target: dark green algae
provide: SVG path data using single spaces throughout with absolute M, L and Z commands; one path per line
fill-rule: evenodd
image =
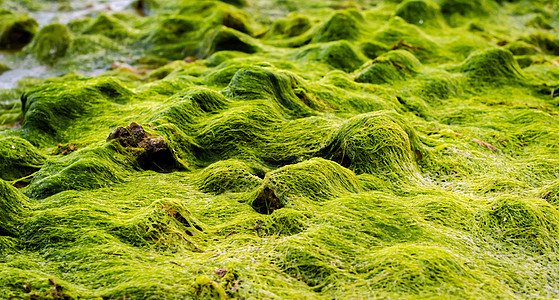
M 18 55 L 30 55 L 48 67 L 71 72 L 91 63 L 104 65 L 129 57 L 95 78 L 72 74 L 45 80 L 23 79 L 15 89 L 1 91 L 0 174 L 0 299 L 228 299 L 483 298 L 559 298 L 559 183 L 558 60 L 557 1 L 424 0 L 388 1 L 149 1 L 134 2 L 132 9 L 116 14 L 109 13 L 39 28 Z M 34 8 L 31 2 L 0 1 L 8 9 Z

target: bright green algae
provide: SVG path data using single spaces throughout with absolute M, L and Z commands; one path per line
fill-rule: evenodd
M 72 74 L 45 80 L 23 79 L 15 89 L 0 91 L 0 299 L 349 299 L 400 298 L 503 299 L 559 297 L 559 136 L 558 5 L 557 1 L 424 0 L 388 1 L 150 1 L 133 2 L 132 9 L 116 14 L 104 13 L 63 24 L 54 23 L 38 29 L 19 55 L 28 55 L 50 68 L 68 71 L 81 70 L 79 64 L 107 65 L 126 56 L 128 64 L 117 64 L 96 78 Z M 31 2 L 0 1 L 9 10 L 36 9 Z

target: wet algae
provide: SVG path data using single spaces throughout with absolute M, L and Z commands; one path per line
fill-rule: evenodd
M 107 10 L 68 21 L 39 25 L 32 17 L 36 11 L 78 11 L 78 1 L 44 2 L 0 0 L 0 73 L 19 68 L 18 60 L 30 60 L 65 75 L 46 79 L 22 79 L 17 86 L 0 91 L 0 299 L 375 299 L 379 298 L 510 299 L 550 299 L 559 297 L 559 4 L 556 0 L 512 1 L 475 0 L 335 1 L 179 1 L 137 0 L 120 13 Z M 79 75 L 100 67 L 107 69 L 96 76 Z

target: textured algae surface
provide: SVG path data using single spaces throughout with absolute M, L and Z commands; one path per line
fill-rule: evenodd
M 17 61 L 30 60 L 65 75 L 48 79 L 27 78 L 0 93 L 0 299 L 374 299 L 378 298 L 509 299 L 546 299 L 559 298 L 559 4 L 556 0 L 512 1 L 475 0 L 333 1 L 250 0 L 240 1 L 133 1 L 123 12 L 101 11 L 68 21 L 39 25 L 32 17 L 36 11 L 78 11 L 81 7 L 78 1 L 41 2 L 0 0 L 0 73 L 19 67 Z M 79 74 L 102 66 L 107 71 L 94 77 Z

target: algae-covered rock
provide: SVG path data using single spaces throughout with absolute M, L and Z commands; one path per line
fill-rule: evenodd
M 554 55 L 559 55 L 559 38 L 555 35 L 549 33 L 543 32 L 536 32 L 520 39 L 537 47 L 544 52 Z
M 274 211 L 270 214 L 267 220 L 264 224 L 264 227 L 268 230 L 268 234 L 294 235 L 304 231 L 308 228 L 310 219 L 309 215 L 296 209 L 287 208 L 283 208 Z
M 40 61 L 44 63 L 53 63 L 60 58 L 64 57 L 72 41 L 72 36 L 70 30 L 65 25 L 54 23 L 42 28 L 37 35 L 31 45 L 31 50 L 34 56 Z
M 506 50 L 495 48 L 482 51 L 478 51 L 471 54 L 461 66 L 461 72 L 465 73 L 467 77 L 471 80 L 479 81 L 479 83 L 494 83 L 506 81 L 511 82 L 518 82 L 524 76 L 518 64 L 514 59 L 512 53 Z
M 343 11 L 339 11 L 333 14 L 318 30 L 314 39 L 317 42 L 330 42 L 340 40 L 353 40 L 357 38 L 361 35 L 361 27 L 360 23 L 364 21 L 362 16 L 357 10 L 347 10 Z
M 59 82 L 43 85 L 22 95 L 21 99 L 24 118 L 22 126 L 25 130 L 24 135 L 28 140 L 35 144 L 40 144 L 54 140 L 58 142 L 65 142 L 64 137 L 71 124 L 96 106 L 106 105 L 110 103 L 122 103 L 128 100 L 133 93 L 117 81 L 111 78 L 101 78 L 90 81 L 86 79 L 72 79 L 73 84 L 69 85 L 65 82 Z
M 134 36 L 134 31 L 130 28 L 123 22 L 116 18 L 115 16 L 106 14 L 99 14 L 95 20 L 85 29 L 84 33 L 89 34 L 97 34 L 120 40 Z
M 283 207 L 302 208 L 296 204 L 304 199 L 321 202 L 333 197 L 349 193 L 355 193 L 359 191 L 359 185 L 356 175 L 352 172 L 344 168 L 337 163 L 319 158 L 313 158 L 307 161 L 292 165 L 289 165 L 266 174 L 264 178 L 262 186 L 255 199 L 251 202 L 251 206 L 257 211 L 263 213 L 270 213 Z
M 30 42 L 37 32 L 38 26 L 37 22 L 31 17 L 24 15 L 8 13 L 2 13 L 0 16 L 0 50 L 17 50 L 22 48 Z
M 235 99 L 243 99 L 247 100 L 254 99 L 269 99 L 275 107 L 286 114 L 301 117 L 313 115 L 313 111 L 309 108 L 312 104 L 308 105 L 298 97 L 295 91 L 298 85 L 302 85 L 301 79 L 296 77 L 295 74 L 274 72 L 263 68 L 255 68 L 251 69 L 243 69 L 238 71 L 232 79 L 228 87 L 228 96 Z
M 375 59 L 385 53 L 389 51 L 390 51 L 390 47 L 382 43 L 374 41 L 368 41 L 361 44 L 360 45 L 360 49 L 364 55 L 368 57 L 370 59 Z
M 46 160 L 46 156 L 38 151 L 35 147 L 25 140 L 17 137 L 4 137 L 0 139 L 0 178 L 9 181 L 15 180 L 29 175 L 39 170 Z
M 517 196 L 501 196 L 494 200 L 478 217 L 479 222 L 482 229 L 491 232 L 493 237 L 503 242 L 516 244 L 534 252 L 553 251 L 558 247 L 559 230 L 556 225 L 559 221 L 559 211 L 553 206 L 543 199 L 534 198 L 530 199 Z
M 0 253 L 4 253 L 4 238 L 9 237 L 18 237 L 20 233 L 19 227 L 22 223 L 22 215 L 25 209 L 24 207 L 27 202 L 24 196 L 4 180 L 0 179 Z
M 439 6 L 435 3 L 430 0 L 406 0 L 401 3 L 396 10 L 395 15 L 400 17 L 409 23 L 419 26 L 424 26 L 437 28 L 441 28 L 444 26 L 444 22 Z
M 426 245 L 407 243 L 403 243 L 372 252 L 366 256 L 366 267 L 358 271 L 365 273 L 366 278 L 372 281 L 377 292 L 384 292 L 396 298 L 400 295 L 417 295 L 417 297 L 435 297 L 443 291 L 447 293 L 456 292 L 463 296 L 478 297 L 482 294 L 488 295 L 494 292 L 505 290 L 511 296 L 509 291 L 501 284 L 494 281 L 490 281 L 467 265 L 464 258 L 448 249 L 435 245 Z M 488 284 L 484 289 L 471 287 Z
M 154 43 L 158 45 L 163 44 L 168 44 L 180 42 L 187 37 L 190 33 L 199 29 L 200 23 L 195 18 L 187 16 L 182 16 L 171 16 L 162 20 L 163 21 L 158 22 L 157 26 L 149 36 L 147 41 Z
M 155 201 L 147 207 L 143 208 L 131 217 L 115 223 L 110 230 L 112 232 L 131 245 L 139 247 L 147 247 L 163 249 L 168 249 L 197 252 L 204 252 L 196 243 L 204 232 L 203 224 L 195 218 L 187 208 L 184 202 L 170 198 L 165 198 Z
M 438 0 L 439 4 L 441 8 L 442 13 L 450 17 L 450 16 L 454 14 L 458 14 L 464 16 L 483 16 L 487 15 L 490 11 L 490 5 L 488 0 Z
M 48 161 L 41 170 L 36 173 L 33 180 L 24 193 L 31 198 L 45 198 L 63 191 L 70 190 L 89 190 L 108 186 L 116 182 L 121 182 L 127 172 L 132 170 L 134 162 L 132 158 L 124 153 L 119 153 L 123 149 L 115 148 L 111 143 L 105 146 L 91 149 L 85 149 Z
M 257 187 L 261 184 L 261 180 L 259 176 L 263 176 L 262 171 L 254 168 L 243 162 L 238 160 L 224 160 L 215 163 L 205 168 L 200 175 L 200 189 L 203 191 L 219 194 L 225 192 L 247 192 Z
M 267 34 L 273 37 L 279 36 L 279 38 L 284 37 L 288 38 L 298 36 L 309 30 L 313 25 L 310 19 L 306 16 L 301 14 L 292 13 L 285 18 L 277 20 L 273 23 L 270 32 Z
M 399 49 L 408 50 L 421 59 L 429 59 L 437 56 L 440 48 L 440 46 L 436 43 L 418 27 L 407 22 L 398 16 L 395 16 L 384 26 L 374 34 L 374 39 L 379 42 L 389 45 L 392 50 Z
M 419 73 L 422 64 L 410 53 L 404 50 L 396 50 L 384 54 L 362 67 L 362 69 L 357 72 L 355 79 L 356 82 L 361 82 L 377 84 L 394 83 L 394 82 L 404 80 Z
M 417 179 L 418 173 L 415 163 L 410 141 L 410 135 L 400 121 L 390 114 L 385 112 L 376 112 L 356 116 L 343 123 L 336 134 L 325 148 L 321 152 L 324 157 L 331 159 L 352 170 L 358 174 L 362 173 L 379 174 L 401 179 L 405 181 L 409 180 L 413 181 Z
M 1 74 L 9 70 L 11 69 L 6 65 L 4 63 L 0 63 L 0 74 Z
M 258 51 L 259 47 L 251 37 L 233 29 L 224 26 L 220 26 L 208 35 L 199 52 L 199 57 L 207 57 L 216 52 L 225 50 L 232 51 L 237 51 L 247 53 L 254 53 Z
M 505 49 L 509 50 L 512 54 L 519 56 L 524 55 L 532 55 L 536 54 L 541 51 L 535 46 L 527 43 L 523 41 L 515 41 L 505 46 Z
M 297 52 L 296 58 L 322 62 L 331 66 L 334 68 L 347 72 L 351 72 L 357 69 L 364 63 L 365 59 L 351 44 L 346 41 L 337 41 L 320 45 L 311 45 Z

